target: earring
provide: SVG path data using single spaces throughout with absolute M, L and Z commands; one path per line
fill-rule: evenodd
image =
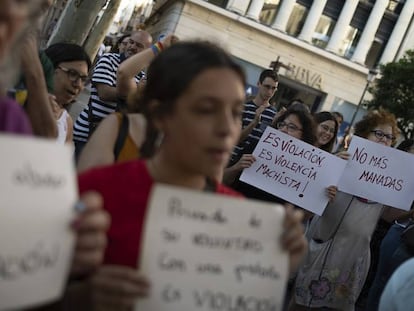
M 154 145 L 155 145 L 155 149 L 159 149 L 164 139 L 164 133 L 161 131 L 159 131 L 156 138 Z

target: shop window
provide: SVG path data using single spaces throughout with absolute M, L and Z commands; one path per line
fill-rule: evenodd
M 322 15 L 315 30 L 315 32 L 312 39 L 312 43 L 317 46 L 322 48 L 326 47 L 336 24 L 336 21 L 329 17 L 324 15 Z
M 259 16 L 259 19 L 261 23 L 269 26 L 272 25 L 276 17 L 276 15 L 278 11 L 280 3 L 280 0 L 265 0 L 263 8 Z
M 286 32 L 290 35 L 295 37 L 298 36 L 302 29 L 308 14 L 309 9 L 306 7 L 297 3 L 296 3 L 290 16 L 287 25 Z

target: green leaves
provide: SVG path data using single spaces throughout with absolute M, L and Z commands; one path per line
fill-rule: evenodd
M 368 102 L 368 108 L 377 108 L 382 107 L 395 114 L 398 120 L 398 123 L 403 135 L 407 138 L 412 138 L 414 135 L 414 56 L 414 50 L 410 50 L 405 53 L 403 58 L 396 62 L 386 64 L 380 66 L 382 77 L 379 79 L 374 87 L 369 88 L 369 92 L 373 95 L 373 99 Z

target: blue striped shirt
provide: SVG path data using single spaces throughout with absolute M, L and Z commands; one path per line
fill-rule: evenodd
M 232 165 L 238 161 L 245 152 L 243 151 L 248 150 L 251 152 L 258 142 L 266 127 L 272 123 L 273 119 L 276 114 L 276 109 L 272 106 L 268 106 L 262 113 L 259 120 L 258 124 L 254 128 L 245 140 L 237 145 L 234 149 L 231 156 L 230 165 Z M 243 129 L 247 126 L 253 121 L 255 117 L 256 111 L 259 107 L 252 101 L 250 101 L 245 103 L 242 118 L 242 127 Z

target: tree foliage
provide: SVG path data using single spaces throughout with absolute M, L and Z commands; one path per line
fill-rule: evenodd
M 368 90 L 373 94 L 373 99 L 368 102 L 368 108 L 377 108 L 382 107 L 395 114 L 397 118 L 399 127 L 406 138 L 412 138 L 414 133 L 414 50 L 410 50 L 405 53 L 403 58 L 396 62 L 389 63 L 380 67 L 382 76 L 377 81 L 376 85 Z

